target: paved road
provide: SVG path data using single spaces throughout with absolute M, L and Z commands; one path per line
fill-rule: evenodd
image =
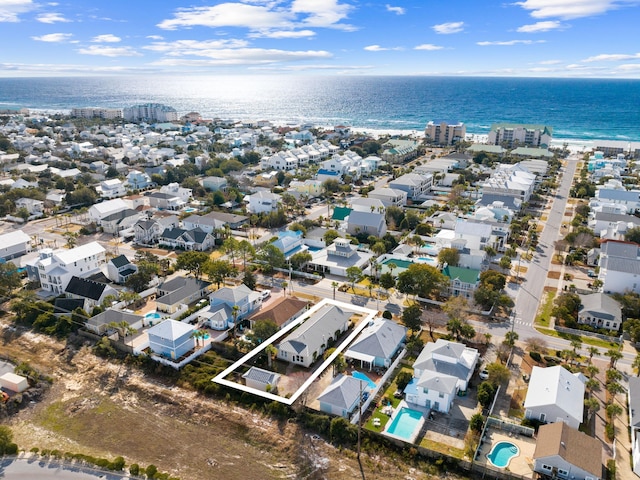
M 5 458 L 0 461 L 0 478 L 8 480 L 45 480 L 49 479 L 80 480 L 94 480 L 98 478 L 110 480 L 118 480 L 129 479 L 129 476 L 85 468 L 81 468 L 74 466 L 27 459 L 23 458 Z

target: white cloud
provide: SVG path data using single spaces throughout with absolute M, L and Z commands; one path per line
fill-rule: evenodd
M 50 34 L 46 34 L 41 36 L 33 36 L 31 37 L 33 40 L 52 43 L 56 43 L 63 42 L 71 38 L 73 35 L 69 33 L 54 33 Z
M 451 34 L 458 33 L 464 30 L 464 22 L 447 22 L 449 23 L 438 24 L 431 27 L 436 33 L 441 34 Z
M 404 49 L 401 47 L 382 47 L 379 45 L 371 45 L 369 46 L 364 47 L 364 50 L 369 51 L 375 52 L 384 51 L 400 51 Z
M 159 35 L 149 35 L 145 37 L 152 40 L 162 40 L 165 38 Z
M 522 26 L 517 29 L 517 32 L 524 33 L 532 33 L 545 32 L 553 30 L 566 28 L 567 27 L 558 21 L 541 21 L 533 24 L 527 25 Z
M 306 38 L 315 36 L 317 34 L 311 30 L 282 30 L 280 31 L 269 31 L 255 32 L 248 35 L 251 38 L 264 38 L 281 39 L 302 38 Z
M 0 0 L 0 22 L 18 22 L 20 14 L 28 12 L 36 7 L 32 0 Z
M 253 2 L 262 4 L 252 4 L 233 2 L 222 3 L 214 6 L 182 8 L 175 11 L 173 18 L 164 20 L 157 25 L 160 29 L 175 30 L 179 28 L 189 28 L 195 26 L 218 27 L 233 27 L 246 28 L 253 31 L 267 31 L 271 30 L 280 31 L 302 27 L 314 27 L 337 28 L 348 30 L 354 30 L 353 26 L 340 23 L 352 9 L 351 5 L 338 3 L 338 0 L 294 0 L 288 8 L 281 6 L 280 2 L 275 1 L 263 2 Z
M 39 22 L 47 24 L 60 23 L 67 23 L 72 21 L 68 19 L 58 13 L 45 13 L 37 16 L 36 19 Z
M 373 65 L 361 65 L 363 66 L 355 65 L 347 66 L 343 65 L 325 64 L 305 64 L 303 65 L 269 66 L 257 66 L 249 67 L 248 70 L 257 71 L 298 71 L 321 70 L 353 71 L 364 70 L 369 70 L 375 68 Z
M 406 9 L 402 7 L 394 6 L 392 6 L 388 4 L 385 5 L 388 12 L 396 13 L 398 15 L 402 15 L 406 13 Z
M 121 47 L 114 47 L 99 45 L 92 45 L 85 48 L 78 49 L 78 53 L 86 55 L 113 57 L 141 56 L 141 54 L 136 51 L 132 48 L 127 46 Z
M 509 41 L 483 41 L 477 42 L 477 45 L 482 46 L 511 46 L 520 44 L 523 45 L 528 45 L 541 43 L 545 43 L 544 39 L 535 41 L 531 40 L 511 40 Z
M 623 71 L 633 71 L 637 70 L 640 71 L 640 64 L 625 64 L 618 66 L 617 69 Z
M 414 46 L 414 50 L 422 50 L 431 51 L 442 50 L 444 47 L 431 44 L 422 44 L 415 47 Z
M 244 40 L 228 39 L 223 39 L 219 40 L 207 40 L 203 41 L 193 40 L 180 40 L 172 42 L 155 42 L 150 45 L 143 47 L 144 49 L 159 52 L 164 52 L 171 56 L 192 55 L 198 55 L 203 51 L 212 51 L 218 49 L 225 49 L 242 48 L 247 47 L 248 42 Z
M 636 59 L 640 58 L 640 53 L 634 54 L 602 54 L 590 57 L 582 61 L 587 62 L 610 61 L 620 61 L 627 60 Z
M 619 8 L 625 3 L 630 4 L 637 3 L 635 0 L 620 0 L 526 0 L 515 4 L 531 12 L 530 15 L 534 18 L 548 18 L 553 17 L 565 19 L 572 19 L 597 15 Z
M 562 63 L 560 60 L 547 60 L 545 61 L 540 61 L 539 64 L 544 65 L 556 65 Z
M 91 40 L 91 42 L 98 43 L 117 43 L 121 41 L 121 38 L 116 36 L 112 34 L 103 34 L 95 37 Z
M 207 58 L 201 59 L 192 59 L 173 57 L 166 57 L 157 61 L 152 63 L 152 65 L 170 66 L 209 66 L 232 65 L 266 65 L 274 63 L 307 60 L 332 58 L 332 53 L 325 51 L 290 51 L 274 49 L 248 48 L 241 49 L 224 49 L 202 50 L 197 52 L 198 56 Z

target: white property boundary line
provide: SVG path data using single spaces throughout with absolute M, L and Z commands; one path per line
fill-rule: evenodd
M 271 337 L 212 379 L 215 383 L 288 405 L 292 405 L 309 386 L 326 370 L 340 353 L 344 350 L 378 313 L 377 311 L 343 302 L 328 299 L 324 300 L 310 308 L 306 313 L 284 329 L 277 332 Z M 366 315 L 355 328 L 354 330 L 294 393 L 291 397 L 287 398 L 224 379 L 240 366 L 246 363 L 255 356 L 262 352 L 265 348 L 309 318 L 319 310 L 329 304 L 349 311 Z

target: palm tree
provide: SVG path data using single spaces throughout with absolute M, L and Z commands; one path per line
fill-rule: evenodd
M 397 268 L 397 264 L 394 263 L 394 262 L 390 262 L 386 264 L 392 276 L 393 276 L 393 270 Z
M 584 401 L 584 405 L 587 411 L 587 414 L 588 422 L 592 420 L 593 415 L 600 409 L 600 404 L 598 400 L 596 398 L 590 397 Z
M 605 410 L 607 415 L 611 420 L 613 422 L 616 416 L 622 414 L 622 408 L 619 404 L 612 403 L 608 405 L 607 406 Z
M 270 344 L 265 347 L 265 353 L 267 354 L 268 366 L 270 368 L 272 368 L 272 363 L 273 361 L 276 357 L 278 352 L 277 348 Z
M 585 387 L 590 395 L 595 390 L 599 390 L 600 382 L 595 378 L 589 378 L 585 383 Z
M 582 347 L 582 343 L 581 338 L 577 337 L 571 339 L 570 344 L 572 346 L 574 355 L 577 357 L 578 355 L 577 350 L 581 348 Z
M 599 368 L 592 364 L 591 364 L 587 366 L 587 371 L 589 375 L 589 378 L 594 378 L 599 372 L 600 371 Z
M 232 307 L 232 314 L 234 326 L 233 327 L 233 333 L 235 337 L 238 325 L 237 323 L 237 319 L 239 314 L 240 308 L 237 304 Z
M 605 355 L 609 357 L 610 359 L 610 368 L 615 368 L 617 361 L 621 359 L 623 355 L 619 350 L 615 349 L 611 349 L 607 351 Z
M 283 291 L 283 295 L 286 296 L 286 291 L 288 286 L 288 282 L 287 281 L 283 281 L 282 284 Z
M 333 281 L 331 284 L 331 286 L 333 290 L 333 300 L 335 300 L 336 294 L 336 290 L 339 285 L 338 282 Z
M 506 331 L 504 343 L 510 347 L 512 348 L 515 346 L 515 342 L 518 340 L 519 336 L 517 332 L 513 331 L 508 331 L 507 333 Z
M 589 364 L 593 363 L 592 362 L 592 359 L 595 354 L 599 354 L 599 350 L 598 348 L 593 346 L 589 346 L 587 349 L 589 356 Z

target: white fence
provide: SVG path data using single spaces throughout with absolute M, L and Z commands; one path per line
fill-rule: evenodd
M 181 368 L 199 356 L 211 349 L 211 343 L 207 343 L 201 348 L 195 351 L 190 355 L 186 357 L 178 362 L 168 358 L 156 355 L 157 354 L 151 354 L 151 358 L 156 361 L 162 364 L 173 368 L 177 370 Z

